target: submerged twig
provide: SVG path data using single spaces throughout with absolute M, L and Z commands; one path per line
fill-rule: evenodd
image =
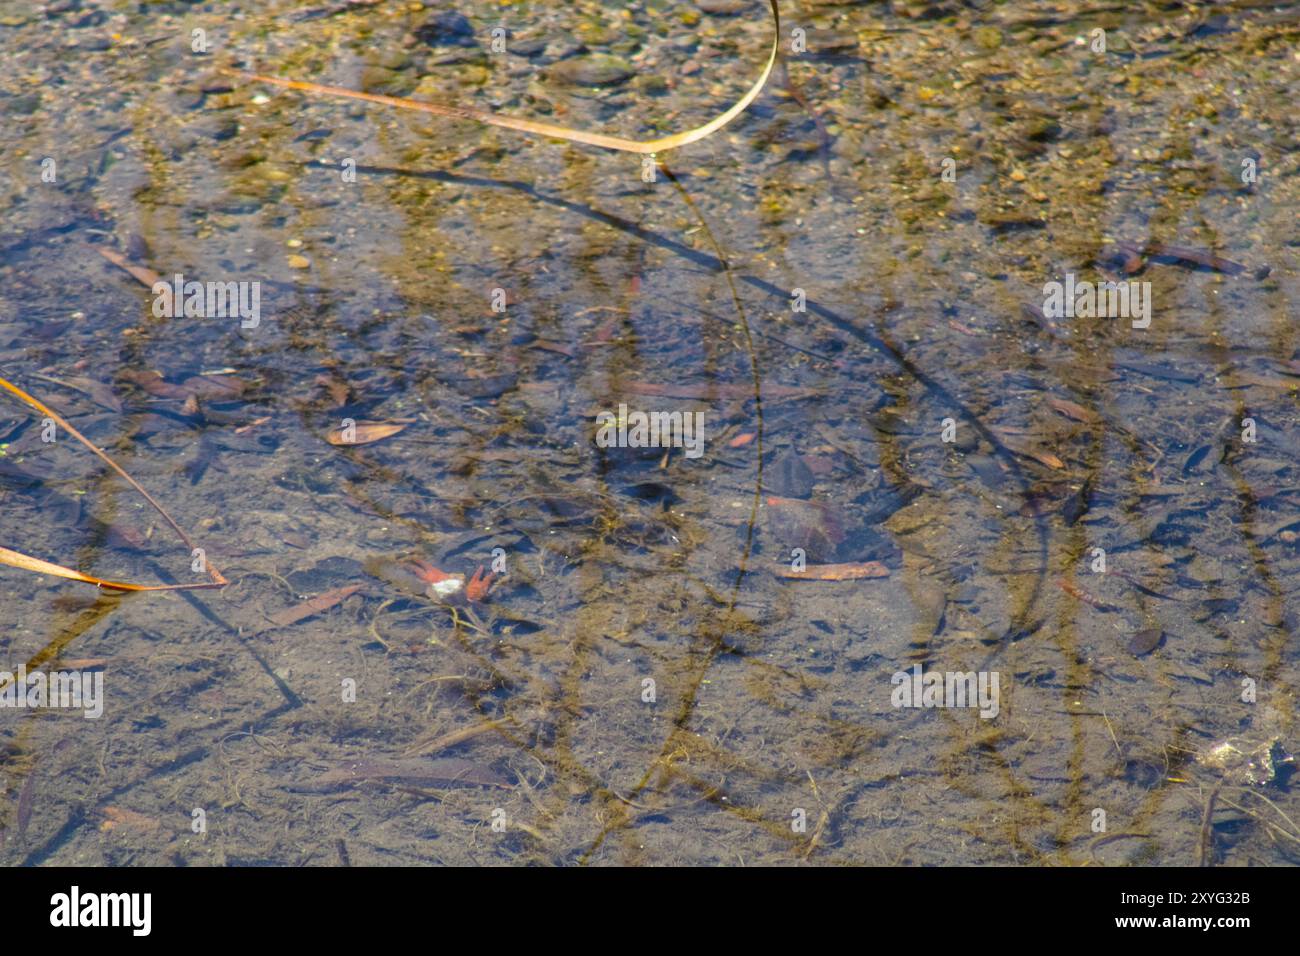
M 1208 798 L 1203 811 L 1198 849 L 1198 867 L 1213 866 L 1213 827 L 1212 820 L 1216 802 L 1223 783 L 1221 781 L 1215 785 Z

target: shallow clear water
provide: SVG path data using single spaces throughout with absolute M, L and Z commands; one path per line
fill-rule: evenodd
M 12 864 L 484 863 L 1295 864 L 1300 810 L 1283 756 L 1296 745 L 1300 360 L 1296 124 L 1300 5 L 825 3 L 783 4 L 786 62 L 745 115 L 648 176 L 641 157 L 229 79 L 222 65 L 646 138 L 706 122 L 741 95 L 760 68 L 771 33 L 764 5 L 532 3 L 455 3 L 471 32 L 427 25 L 450 5 L 327 3 L 206 10 L 179 3 L 9 4 L 0 15 L 0 374 L 48 403 L 142 482 L 232 583 L 225 590 L 124 595 L 0 566 L 0 663 L 103 673 L 104 714 L 0 709 L 0 860 Z M 188 550 L 145 502 L 67 435 L 43 442 L 40 416 L 6 397 L 0 405 L 0 545 L 115 581 L 194 582 Z M 260 319 L 155 316 L 153 293 L 101 251 L 170 278 L 259 283 Z M 630 410 L 704 413 L 703 453 L 596 446 L 598 413 Z M 997 673 L 998 710 L 894 707 L 896 673 Z M 1043 316 L 1046 283 L 1146 282 L 1150 316 Z M 505 561 L 485 601 L 449 607 L 425 595 L 411 560 L 464 576 Z M 823 582 L 783 576 L 797 547 L 816 565 L 874 562 L 875 577 Z M 1228 737 L 1245 752 L 1275 741 L 1273 779 L 1207 758 Z M 347 419 L 406 426 L 373 444 L 330 444 Z M 316 615 L 272 620 L 304 601 L 355 584 L 360 588 Z M 569 82 L 600 65 L 609 86 Z

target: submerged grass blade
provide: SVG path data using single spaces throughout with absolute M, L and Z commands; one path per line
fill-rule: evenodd
M 213 584 L 191 585 L 138 585 L 129 583 L 117 582 L 99 578 L 0 546 L 0 563 L 30 571 L 57 576 L 115 590 L 130 591 L 147 591 L 189 589 L 200 587 L 208 588 L 218 586 Z
M 0 547 L 0 562 L 40 573 L 45 573 L 119 590 L 136 591 L 187 590 L 222 587 L 228 583 L 215 566 L 205 562 L 205 567 L 211 579 L 211 583 L 171 585 L 137 585 L 103 580 L 71 569 Z M 158 502 L 137 482 L 104 452 L 86 438 L 59 414 L 19 387 L 0 376 L 0 387 L 52 420 L 92 452 L 133 487 L 160 515 L 192 552 L 196 550 L 194 543 Z
M 336 87 L 229 69 L 220 70 L 228 75 L 305 92 L 360 100 L 452 118 L 458 118 L 528 133 L 621 151 L 648 154 L 664 152 L 701 140 L 725 126 L 748 107 L 764 88 L 776 62 L 780 37 L 780 22 L 777 0 L 769 0 L 773 24 L 772 42 L 767 61 L 760 75 L 745 94 L 727 110 L 704 125 L 653 140 L 635 140 L 563 127 L 548 123 L 466 108 L 367 93 Z

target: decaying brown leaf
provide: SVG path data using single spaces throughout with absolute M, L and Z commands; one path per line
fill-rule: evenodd
M 277 626 L 287 626 L 331 608 L 362 589 L 364 584 L 354 584 L 333 589 L 271 616 L 270 621 Z
M 327 435 L 327 440 L 331 445 L 340 446 L 359 445 L 373 443 L 400 433 L 408 426 L 410 422 L 357 422 L 353 427 L 332 429 Z
M 91 657 L 87 658 L 59 658 L 59 666 L 66 670 L 79 671 L 100 669 L 106 666 L 108 662 L 108 658 L 100 657 Z
M 786 565 L 779 565 L 773 570 L 776 576 L 791 580 L 838 581 L 888 577 L 890 572 L 882 563 L 874 561 L 859 563 L 846 563 L 819 565 L 809 565 L 802 571 L 797 571 Z
M 1032 459 L 1048 467 L 1059 470 L 1065 468 L 1065 463 L 1058 457 L 1051 453 L 1036 448 L 1024 440 L 1018 437 L 1019 430 L 1000 427 L 992 429 L 1006 448 L 1018 456 Z
M 159 274 L 148 268 L 130 262 L 118 252 L 104 247 L 95 247 L 100 255 L 113 264 L 127 272 L 143 285 L 151 289 L 154 284 L 162 280 Z
M 104 818 L 100 825 L 100 831 L 108 831 L 120 826 L 144 830 L 156 830 L 161 824 L 158 819 L 139 812 L 120 807 L 106 806 L 99 809 Z
M 84 376 L 65 376 L 59 379 L 38 372 L 34 377 L 86 394 L 97 404 L 111 411 L 119 413 L 123 410 L 122 403 L 116 396 L 108 384 Z
M 150 370 L 141 370 L 129 369 L 121 372 L 121 378 L 133 383 L 149 394 L 158 398 L 183 400 L 189 397 L 192 393 L 179 385 L 167 382 L 160 373 Z
M 1072 420 L 1088 424 L 1095 423 L 1099 418 L 1096 412 L 1078 404 L 1067 400 L 1053 397 L 1048 400 L 1049 405 L 1054 409 Z
M 134 384 L 156 398 L 187 401 L 195 398 L 216 401 L 228 401 L 236 399 L 251 386 L 250 382 L 228 375 L 209 374 L 192 376 L 178 384 L 166 381 L 161 374 L 153 370 L 126 370 L 121 373 L 121 378 Z
M 1060 470 L 1066 467 L 1064 462 L 1056 456 L 1050 453 L 1032 449 L 1026 449 L 1022 453 L 1051 468 Z

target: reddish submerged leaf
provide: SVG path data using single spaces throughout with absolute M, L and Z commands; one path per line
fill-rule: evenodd
M 297 605 L 277 613 L 270 618 L 273 625 L 280 626 L 287 626 L 329 609 L 362 589 L 365 585 L 355 584 L 333 589 Z

